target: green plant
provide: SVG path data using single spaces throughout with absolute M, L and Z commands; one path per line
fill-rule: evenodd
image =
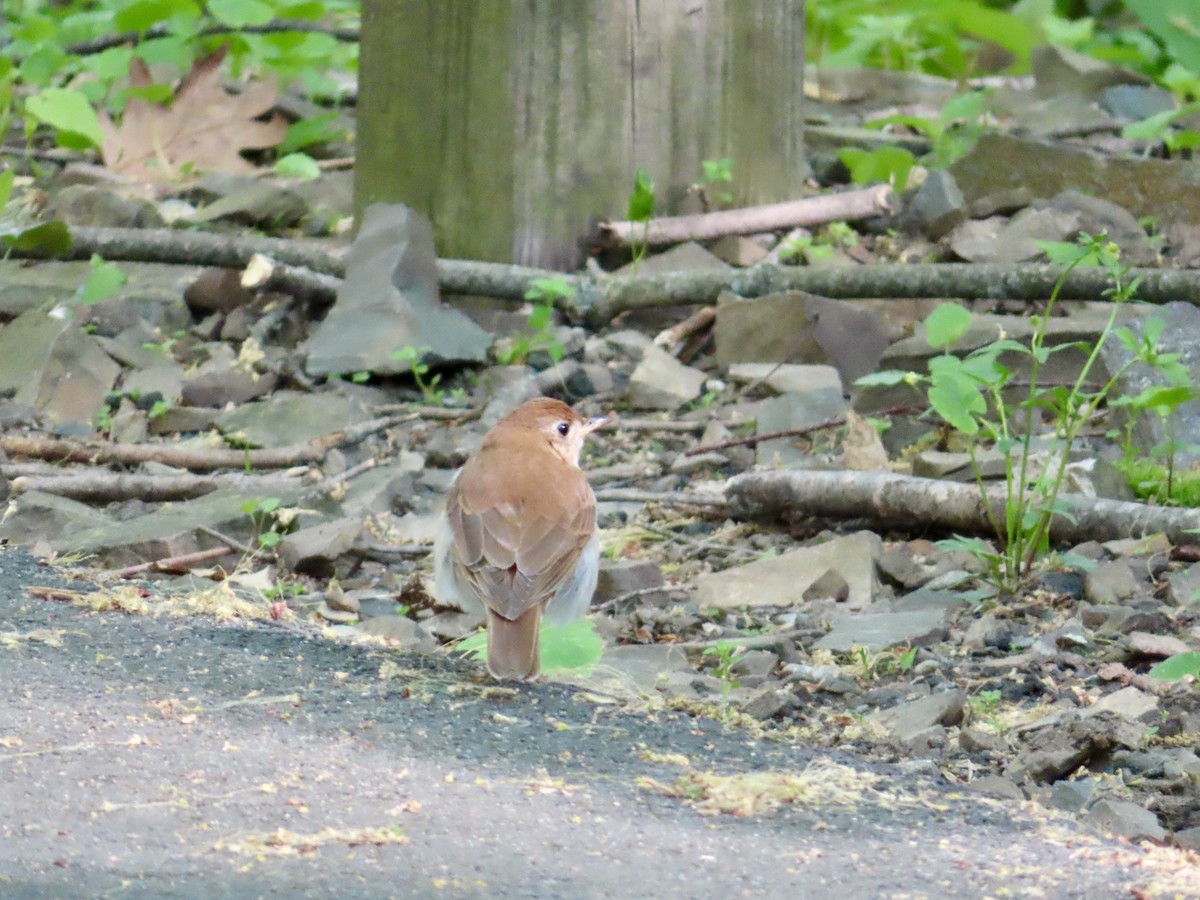
M 930 152 L 920 160 L 926 164 L 941 168 L 951 165 L 964 155 L 976 142 L 982 133 L 984 109 L 988 94 L 981 91 L 974 91 L 955 96 L 946 102 L 937 117 L 932 119 L 913 115 L 893 115 L 865 123 L 870 128 L 881 128 L 900 125 L 927 137 L 931 145 Z
M 423 356 L 430 351 L 428 347 L 417 348 L 412 346 L 406 346 L 390 354 L 391 359 L 408 363 L 414 380 L 426 403 L 433 405 L 442 405 L 444 393 L 436 388 L 441 380 L 441 375 L 436 373 L 426 379 L 431 367 L 423 360 Z
M 357 0 L 121 0 L 58 0 L 52 4 L 5 0 L 0 3 L 0 131 L 7 134 L 9 118 L 23 115 L 29 140 L 39 124 L 51 129 L 59 145 L 79 150 L 101 144 L 100 109 L 120 113 L 130 95 L 161 103 L 172 95 L 167 83 L 132 89 L 125 82 L 133 59 L 143 60 L 160 72 L 172 66 L 180 76 L 199 58 L 221 44 L 228 47 L 227 67 L 235 79 L 249 74 L 274 76 L 280 83 L 298 83 L 313 96 L 337 96 L 342 90 L 328 72 L 356 68 L 358 44 L 331 34 L 329 26 L 352 22 L 359 14 Z M 321 113 L 291 125 L 279 151 L 282 156 L 345 133 L 335 113 Z M 284 163 L 285 171 L 302 163 Z M 278 27 L 286 20 L 291 28 Z
M 722 717 L 727 719 L 729 710 L 729 697 L 733 689 L 740 686 L 740 682 L 735 678 L 733 670 L 739 656 L 745 649 L 726 640 L 719 640 L 714 646 L 705 648 L 701 655 L 705 657 L 711 657 L 715 660 L 712 670 L 713 675 L 721 682 L 721 701 Z
M 881 372 L 859 379 L 859 385 L 908 383 L 925 387 L 930 405 L 964 440 L 979 491 L 986 495 L 977 455 L 981 442 L 988 441 L 1004 456 L 1005 476 L 1003 504 L 983 504 L 1000 546 L 995 551 L 979 538 L 955 537 L 947 545 L 971 552 L 984 563 L 993 582 L 1002 592 L 1014 593 L 1031 572 L 1040 555 L 1048 549 L 1050 523 L 1057 514 L 1070 518 L 1070 509 L 1058 500 L 1069 454 L 1082 427 L 1092 419 L 1129 366 L 1140 363 L 1173 372 L 1178 360 L 1157 350 L 1155 329 L 1138 336 L 1114 324 L 1122 303 L 1131 298 L 1138 283 L 1126 280 L 1127 268 L 1120 264 L 1116 246 L 1083 234 L 1077 244 L 1043 244 L 1052 261 L 1063 266 L 1043 313 L 1032 319 L 1033 331 L 1028 344 L 1001 337 L 960 358 L 949 351 L 965 334 L 973 320 L 970 312 L 949 303 L 936 308 L 926 321 L 926 337 L 931 347 L 943 349 L 943 354 L 930 359 L 927 375 L 910 372 Z M 1047 387 L 1039 382 L 1040 371 L 1052 354 L 1078 345 L 1048 345 L 1046 329 L 1065 279 L 1076 266 L 1093 264 L 1102 265 L 1113 287 L 1108 291 L 1113 311 L 1093 347 L 1082 347 L 1088 356 L 1072 384 Z M 1133 358 L 1096 388 L 1091 381 L 1104 343 L 1115 335 L 1130 351 Z M 1018 425 L 1018 411 L 1031 423 L 1043 412 L 1054 420 L 1054 442 L 1038 464 L 1033 425 Z M 1007 361 L 1014 357 L 1026 360 L 1028 383 L 1019 402 L 1010 402 L 1007 392 L 1016 375 Z
M 1014 71 L 1026 71 L 1036 32 L 1022 17 L 999 10 L 981 0 L 843 0 L 837 3 L 813 3 L 806 5 L 809 62 L 827 68 L 869 66 L 921 72 L 962 80 L 977 72 L 977 61 L 985 43 L 1002 47 L 1012 55 Z
M 533 279 L 523 297 L 533 303 L 527 322 L 527 333 L 511 336 L 508 345 L 497 354 L 499 362 L 503 365 L 523 364 L 532 352 L 541 349 L 556 363 L 562 359 L 565 349 L 553 334 L 553 311 L 556 302 L 573 299 L 574 290 L 564 277 Z
M 1158 113 L 1123 127 L 1122 137 L 1131 140 L 1145 140 L 1147 144 L 1144 154 L 1149 155 L 1156 145 L 1162 145 L 1170 155 L 1175 155 L 1182 151 L 1194 149 L 1200 145 L 1200 132 L 1187 129 L 1177 130 L 1173 127 L 1178 120 L 1194 117 L 1200 110 L 1200 102 L 1193 102 L 1174 109 Z
M 999 706 L 1003 693 L 999 690 L 983 690 L 967 698 L 967 703 L 973 720 L 984 721 L 999 733 L 1002 734 L 1006 731 L 1006 727 L 999 717 Z
M 788 238 L 783 243 L 780 254 L 781 261 L 797 259 L 804 255 L 811 262 L 832 258 L 836 247 L 852 247 L 858 245 L 858 235 L 848 223 L 839 221 L 829 223 L 815 234 L 803 234 Z
M 733 196 L 729 189 L 733 180 L 732 170 L 733 162 L 731 158 L 707 159 L 702 161 L 702 175 L 698 185 L 713 197 L 723 203 L 728 204 L 733 201 Z
M 911 152 L 898 146 L 882 145 L 870 151 L 854 147 L 846 147 L 839 150 L 837 155 L 849 172 L 852 182 L 859 184 L 878 182 L 888 183 L 898 192 L 902 193 L 906 187 L 909 174 L 915 162 L 915 158 Z
M 1176 681 L 1188 676 L 1194 680 L 1200 679 L 1200 652 L 1192 651 L 1186 651 L 1175 654 L 1152 667 L 1148 673 L 1151 677 L 1165 681 Z
M 246 514 L 250 517 L 255 536 L 255 541 L 261 548 L 270 550 L 276 547 L 282 538 L 282 534 L 278 529 L 278 520 L 276 515 L 279 509 L 281 502 L 280 498 L 273 497 L 259 500 L 249 500 L 239 506 L 240 511 Z
M 173 408 L 173 404 L 165 400 L 157 400 L 152 404 L 151 408 L 148 412 L 148 419 L 153 420 L 160 418 Z
M 643 169 L 639 168 L 635 175 L 634 187 L 628 198 L 627 218 L 633 223 L 642 223 L 644 227 L 641 241 L 633 241 L 631 246 L 633 254 L 633 270 L 636 275 L 638 263 L 648 254 L 648 244 L 647 240 L 649 224 L 655 213 L 656 200 L 653 183 Z
M 539 650 L 542 671 L 547 674 L 558 672 L 576 672 L 586 678 L 602 656 L 603 643 L 590 619 L 583 618 L 569 623 L 542 622 L 539 634 Z M 456 644 L 456 649 L 473 658 L 486 661 L 487 651 L 487 635 L 484 629 L 464 638 Z

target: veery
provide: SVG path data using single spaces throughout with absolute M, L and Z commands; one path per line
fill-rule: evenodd
M 490 674 L 497 679 L 529 680 L 540 672 L 539 633 L 543 611 L 550 620 L 566 621 L 582 615 L 596 590 L 599 561 L 599 539 L 595 524 L 595 496 L 578 464 L 585 437 L 607 419 L 585 419 L 560 400 L 541 398 L 529 401 L 499 421 L 486 435 L 480 448 L 460 470 L 446 497 L 446 510 L 435 545 L 435 596 L 468 610 L 483 606 L 487 612 L 488 646 L 487 663 Z

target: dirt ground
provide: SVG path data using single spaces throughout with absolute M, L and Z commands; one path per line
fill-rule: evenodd
M 425 897 L 1077 897 L 1182 896 L 1187 894 L 1150 852 L 1091 834 L 1068 820 L 952 788 L 930 778 L 755 737 L 708 718 L 624 702 L 552 682 L 502 691 L 480 680 L 476 667 L 440 656 L 415 656 L 329 640 L 301 625 L 101 612 L 31 596 L 27 586 L 61 583 L 60 576 L 19 550 L 0 548 L 0 747 L 0 893 L 7 897 Z M 731 808 L 756 809 L 754 791 L 737 778 L 755 772 L 802 774 L 859 775 L 836 790 L 815 790 L 775 810 L 742 815 L 714 812 L 717 794 L 681 798 L 680 777 L 706 772 L 731 790 Z

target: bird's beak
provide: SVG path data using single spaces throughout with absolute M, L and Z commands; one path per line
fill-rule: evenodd
M 616 418 L 615 414 L 607 414 L 603 416 L 589 419 L 584 423 L 583 430 L 584 434 L 588 434 L 598 429 L 610 421 Z

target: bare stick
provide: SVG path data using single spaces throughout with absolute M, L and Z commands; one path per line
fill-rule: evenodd
M 688 340 L 711 329 L 716 319 L 716 308 L 710 306 L 702 308 L 681 322 L 659 333 L 654 339 L 654 344 L 661 347 L 674 354 L 678 348 Z
M 121 578 L 128 578 L 134 575 L 148 570 L 158 572 L 185 569 L 196 563 L 218 558 L 237 552 L 234 548 L 224 546 L 138 564 L 106 573 L 112 577 Z
M 138 464 L 152 461 L 191 471 L 208 471 L 225 468 L 285 468 L 322 459 L 325 451 L 323 447 L 308 445 L 275 449 L 243 450 L 221 448 L 198 449 L 162 444 L 116 444 L 97 442 L 80 442 L 28 434 L 0 434 L 0 450 L 15 455 L 64 462 L 79 462 L 95 464 Z
M 148 502 L 160 502 L 198 498 L 223 487 L 235 487 L 252 494 L 290 489 L 302 484 L 298 477 L 279 474 L 256 476 L 241 474 L 216 474 L 144 475 L 116 473 L 88 468 L 83 474 L 22 476 L 11 481 L 10 489 L 15 494 L 37 491 L 87 502 L 97 503 L 136 499 Z
M 603 223 L 600 227 L 601 239 L 618 246 L 648 245 L 657 246 L 694 240 L 699 241 L 710 240 L 731 234 L 749 234 L 822 224 L 834 221 L 852 221 L 874 217 L 896 209 L 896 197 L 891 188 L 882 185 L 873 187 L 779 203 L 686 216 L 657 218 L 648 222 L 618 221 Z

